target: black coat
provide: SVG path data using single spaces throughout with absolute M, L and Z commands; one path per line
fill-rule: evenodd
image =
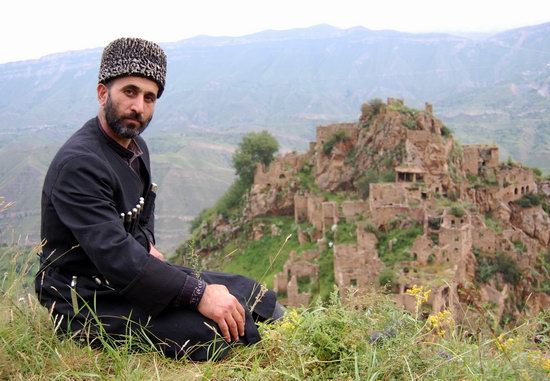
M 131 235 L 126 230 L 119 215 L 132 209 L 142 196 L 148 200 L 151 181 L 149 155 L 144 139 L 135 138 L 143 153 L 140 159 L 141 177 L 124 161 L 133 154 L 105 135 L 100 128 L 98 118 L 89 121 L 64 144 L 54 158 L 46 175 L 42 195 L 42 215 L 41 234 L 44 244 L 40 270 L 36 278 L 36 291 L 42 304 L 53 309 L 58 318 L 62 316 L 67 319 L 69 330 L 81 329 L 86 324 L 91 311 L 99 316 L 102 323 L 108 322 L 107 332 L 115 334 L 124 334 L 127 330 L 127 319 L 131 315 L 133 322 L 147 326 L 162 343 L 168 341 L 176 343 L 164 352 L 177 356 L 185 343 L 197 344 L 213 339 L 212 331 L 202 323 L 206 320 L 183 295 L 191 295 L 199 283 L 190 270 L 161 261 L 149 254 L 149 245 L 154 242 L 154 216 L 142 215 L 139 225 Z M 275 304 L 275 297 L 272 291 L 267 292 L 251 314 L 250 307 L 260 289 L 256 283 L 244 277 L 217 273 L 202 273 L 201 278 L 208 283 L 224 283 L 247 309 L 246 336 L 242 339 L 246 344 L 260 339 L 253 319 L 270 317 Z M 76 276 L 79 312 L 75 314 L 71 297 L 70 282 Z M 113 317 L 121 317 L 120 323 L 112 322 Z M 194 358 L 201 359 L 206 358 L 206 352 Z M 174 320 L 184 325 L 175 327 Z

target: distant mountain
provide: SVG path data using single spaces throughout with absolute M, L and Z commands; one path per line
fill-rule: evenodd
M 286 148 L 305 149 L 307 142 L 313 139 L 315 126 L 342 120 L 356 120 L 362 103 L 372 98 L 400 97 L 413 106 L 420 106 L 428 100 L 461 142 L 494 142 L 500 146 L 503 158 L 508 155 L 527 164 L 550 170 L 550 111 L 547 106 L 550 92 L 550 23 L 540 25 L 511 30 L 482 39 L 442 34 L 414 34 L 391 31 L 375 31 L 360 27 L 343 30 L 326 25 L 283 31 L 266 31 L 242 37 L 215 37 L 201 36 L 175 43 L 163 44 L 169 58 L 167 88 L 157 107 L 155 118 L 146 136 L 167 150 L 153 157 L 155 168 L 159 167 L 159 174 L 170 174 L 165 197 L 160 197 L 160 232 L 171 231 L 168 246 L 172 247 L 184 238 L 186 221 L 199 210 L 213 202 L 232 180 L 232 171 L 229 167 L 230 150 L 248 130 L 269 129 Z M 0 159 L 12 155 L 13 150 L 32 153 L 23 157 L 16 167 L 4 169 L 6 161 L 0 161 L 0 194 L 25 206 L 25 214 L 36 216 L 38 195 L 32 200 L 13 189 L 13 182 L 30 177 L 29 193 L 38 194 L 43 177 L 43 169 L 58 145 L 97 111 L 95 88 L 101 48 L 48 56 L 38 60 L 0 64 L 0 89 L 5 96 L 0 99 Z M 21 225 L 7 218 L 0 226 L 6 230 L 6 220 L 23 234 L 37 231 L 36 217 L 30 217 L 29 224 Z M 214 187 L 208 178 L 218 181 Z M 23 212 L 14 206 L 13 213 Z M 33 161 L 45 164 L 38 167 Z M 176 217 L 163 219 L 163 215 Z

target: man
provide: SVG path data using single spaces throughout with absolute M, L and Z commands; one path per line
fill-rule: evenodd
M 152 190 L 148 148 L 140 135 L 151 121 L 156 101 L 163 94 L 166 72 L 166 55 L 159 46 L 151 42 L 135 38 L 120 38 L 105 47 L 102 57 L 97 88 L 99 111 L 97 117 L 90 120 L 63 145 L 51 163 L 43 186 L 41 235 L 44 243 L 40 269 L 36 278 L 36 291 L 41 303 L 52 311 L 56 322 L 63 331 L 80 334 L 97 341 L 97 337 L 122 338 L 128 335 L 144 336 L 167 355 L 175 357 L 186 355 L 195 360 L 203 360 L 225 354 L 231 341 L 246 344 L 257 342 L 260 338 L 254 322 L 279 318 L 283 314 L 272 291 L 267 291 L 251 280 L 241 276 L 203 271 L 198 278 L 193 270 L 169 264 L 155 247 L 154 230 L 154 194 Z

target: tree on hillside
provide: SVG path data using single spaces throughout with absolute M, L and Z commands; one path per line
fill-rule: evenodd
M 279 145 L 276 139 L 268 132 L 264 130 L 264 131 L 257 133 L 253 132 L 244 136 L 232 158 L 233 166 L 235 169 L 237 174 L 245 184 L 251 184 L 253 181 L 255 168 L 258 163 L 262 163 L 265 165 L 269 165 L 273 159 L 275 153 L 279 150 Z

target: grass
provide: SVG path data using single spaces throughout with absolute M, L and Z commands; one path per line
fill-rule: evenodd
M 235 242 L 236 246 L 227 247 L 223 250 L 224 260 L 216 266 L 222 271 L 244 275 L 257 280 L 266 285 L 266 287 L 271 288 L 274 275 L 281 271 L 292 250 L 299 252 L 312 248 L 313 244 L 309 245 L 300 245 L 297 238 L 296 229 L 293 218 L 289 217 L 267 217 L 257 220 L 264 222 L 268 227 L 273 224 L 277 226 L 280 230 L 280 234 L 272 237 L 269 233 L 265 234 L 261 239 L 254 241 L 248 241 L 242 237 Z
M 550 329 L 550 311 L 527 320 L 511 331 L 499 332 L 487 331 L 482 327 L 468 335 L 460 326 L 437 315 L 426 321 L 419 320 L 395 306 L 388 297 L 373 292 L 341 300 L 335 290 L 325 304 L 319 303 L 309 308 L 290 309 L 282 322 L 270 325 L 259 325 L 263 341 L 254 346 L 235 348 L 227 358 L 220 362 L 193 363 L 185 359 L 177 360 L 165 358 L 153 348 L 144 345 L 137 351 L 133 350 L 131 336 L 115 345 L 105 339 L 103 348 L 99 349 L 57 334 L 47 310 L 39 305 L 34 295 L 27 287 L 30 268 L 36 259 L 36 249 L 21 249 L 11 263 L 24 264 L 6 271 L 1 285 L 0 302 L 0 379 L 21 380 L 188 380 L 433 380 L 437 379 L 454 380 L 542 380 L 550 376 L 550 342 L 548 336 Z
M 409 250 L 417 237 L 423 233 L 423 226 L 415 222 L 408 227 L 404 228 L 395 228 L 385 232 L 380 232 L 378 237 L 379 241 L 377 246 L 380 258 L 387 266 L 391 266 L 398 262 L 403 261 L 412 260 Z

